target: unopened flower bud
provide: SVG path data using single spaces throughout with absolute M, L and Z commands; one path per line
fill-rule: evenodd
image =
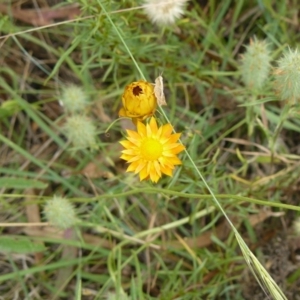
M 141 121 L 153 115 L 157 107 L 157 100 L 154 91 L 154 86 L 150 83 L 143 80 L 139 80 L 141 81 L 133 82 L 126 86 L 125 90 L 122 96 L 122 101 L 123 107 L 120 109 L 119 114 L 120 116 L 133 118 L 133 122 L 139 120 Z

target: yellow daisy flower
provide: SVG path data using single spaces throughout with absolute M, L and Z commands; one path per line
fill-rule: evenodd
M 137 124 L 137 131 L 127 130 L 128 138 L 120 142 L 125 149 L 122 152 L 121 158 L 125 160 L 130 164 L 126 171 L 127 172 L 134 172 L 135 174 L 139 173 L 140 180 L 148 179 L 156 183 L 161 177 L 163 173 L 172 177 L 172 172 L 176 165 L 180 165 L 182 162 L 176 155 L 185 149 L 183 145 L 177 142 L 180 137 L 181 133 L 172 134 L 172 128 L 171 124 L 166 124 L 158 128 L 157 123 L 154 117 L 152 117 L 149 123 L 145 125 L 140 120 Z
M 147 118 L 153 115 L 157 107 L 157 101 L 156 97 L 154 93 L 154 86 L 150 83 L 141 79 L 140 81 L 134 82 L 126 86 L 125 90 L 122 96 L 122 102 L 123 106 L 119 112 L 119 116 L 124 117 L 128 117 L 132 118 L 132 119 L 135 124 L 139 121 L 145 120 Z

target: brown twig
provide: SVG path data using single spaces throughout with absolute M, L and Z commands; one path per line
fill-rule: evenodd
M 4 4 L 0 4 L 0 13 L 10 15 L 15 19 L 34 26 L 42 26 L 52 24 L 58 19 L 63 20 L 69 20 L 73 19 L 80 14 L 80 7 L 76 4 L 70 5 L 60 8 L 55 9 L 49 8 L 43 8 L 39 10 L 31 9 L 25 9 L 15 8 L 11 6 L 8 6 Z

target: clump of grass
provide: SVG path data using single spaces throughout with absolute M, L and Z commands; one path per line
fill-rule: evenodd
M 256 256 L 260 251 L 252 252 L 258 241 L 265 241 L 264 228 L 282 228 L 276 216 L 277 211 L 299 211 L 299 207 L 291 204 L 293 189 L 299 182 L 298 156 L 296 152 L 298 142 L 292 137 L 294 132 L 300 132 L 299 120 L 283 118 L 277 103 L 271 103 L 277 97 L 271 87 L 272 76 L 266 76 L 272 61 L 263 59 L 269 50 L 266 43 L 260 41 L 267 35 L 272 42 L 293 44 L 291 27 L 288 33 L 282 23 L 292 18 L 293 7 L 277 3 L 260 11 L 260 7 L 242 3 L 233 7 L 227 2 L 218 4 L 209 0 L 205 9 L 192 0 L 181 7 L 184 18 L 175 19 L 167 26 L 153 26 L 144 11 L 133 2 L 96 1 L 80 1 L 80 8 L 83 15 L 67 25 L 39 29 L 39 39 L 29 32 L 7 38 L 1 46 L 2 67 L 0 80 L 3 96 L 14 109 L 8 112 L 2 104 L 0 109 L 2 131 L 0 137 L 4 145 L 0 150 L 5 165 L 1 166 L 2 209 L 4 220 L 11 220 L 13 228 L 38 215 L 37 211 L 28 209 L 25 216 L 21 200 L 25 193 L 36 206 L 54 194 L 63 194 L 74 203 L 81 214 L 80 231 L 65 229 L 63 234 L 48 228 L 42 231 L 24 229 L 22 233 L 28 240 L 46 244 L 47 251 L 29 256 L 25 269 L 14 255 L 11 260 L 4 258 L 0 276 L 4 297 L 12 299 L 11 286 L 15 285 L 20 297 L 31 298 L 31 286 L 38 287 L 44 297 L 78 298 L 91 295 L 96 298 L 114 297 L 136 299 L 225 299 L 243 299 L 239 280 L 246 263 L 250 267 L 267 294 L 281 300 L 286 298 Z M 162 177 L 155 186 L 125 173 L 125 167 L 119 159 L 121 149 L 117 145 L 123 134 L 123 121 L 114 123 L 106 134 L 107 123 L 103 115 L 107 114 L 112 120 L 117 118 L 124 87 L 133 81 L 146 80 L 150 83 L 162 72 L 168 106 L 154 114 L 160 124 L 170 123 L 180 133 L 187 152 L 179 155 L 183 166 L 177 167 L 171 177 Z M 65 111 L 61 110 L 53 88 L 66 81 L 77 83 L 81 90 L 93 93 L 87 109 L 83 100 L 72 106 L 73 100 L 64 105 Z M 261 71 L 254 76 L 242 78 L 237 57 L 245 40 L 249 40 L 254 34 L 260 38 L 252 41 L 259 50 L 255 56 L 248 45 L 247 50 L 256 60 L 244 65 L 246 70 Z M 98 148 L 87 156 L 82 150 L 71 156 L 58 128 L 62 114 L 67 123 L 66 134 L 75 149 Z M 281 122 L 276 132 L 288 147 L 274 147 L 273 154 L 265 140 L 271 137 L 276 142 L 273 128 Z M 236 93 L 248 99 L 242 103 L 252 107 L 252 115 L 237 106 Z M 17 25 L 7 18 L 5 32 L 21 31 Z M 281 215 L 286 227 L 291 226 L 292 219 Z M 32 257 L 45 256 L 38 267 Z M 103 177 L 105 169 L 110 169 L 111 176 Z M 61 283 L 53 283 L 53 271 Z M 276 212 L 266 213 L 264 205 Z M 239 86 L 240 79 L 244 81 L 245 88 Z M 267 65 L 260 69 L 259 60 Z M 173 5 L 184 2 L 171 0 Z M 9 237 L 11 232 L 0 229 Z M 9 59 L 14 53 L 14 63 Z M 58 214 L 54 213 L 52 224 Z

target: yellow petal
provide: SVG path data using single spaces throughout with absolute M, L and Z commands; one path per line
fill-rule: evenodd
M 172 170 L 175 168 L 174 164 L 170 163 L 169 163 L 167 159 L 164 159 L 163 162 L 160 162 L 162 167 L 164 168 L 168 168 Z
M 122 154 L 133 156 L 136 156 L 136 151 L 135 151 L 132 149 L 128 149 L 126 150 L 122 150 Z
M 123 154 L 119 157 L 122 159 L 126 161 L 128 161 L 133 157 L 131 155 Z
M 156 172 L 160 178 L 162 176 L 161 171 L 161 166 L 158 161 L 154 161 L 153 165 L 154 163 L 154 167 L 156 171 Z
M 133 172 L 137 173 L 135 171 L 138 167 L 140 164 L 140 162 L 139 161 L 135 161 L 131 163 L 128 167 L 126 171 L 127 172 Z
M 126 130 L 127 133 L 129 137 L 133 138 L 131 139 L 139 140 L 141 137 L 138 132 L 131 130 Z
M 177 142 L 181 135 L 180 133 L 178 133 L 171 135 L 168 140 L 164 143 L 172 144 Z
M 152 117 L 149 123 L 149 125 L 151 129 L 153 135 L 156 135 L 158 130 L 157 124 L 155 119 L 156 118 Z
M 162 132 L 161 136 L 164 137 L 169 137 L 171 134 L 173 130 L 173 128 L 170 124 L 166 124 L 162 126 Z
M 181 160 L 176 157 L 171 157 L 167 159 L 167 164 L 178 165 L 182 164 Z
M 140 159 L 140 157 L 138 156 L 131 156 L 130 160 L 129 158 L 127 162 L 129 163 L 133 163 L 133 162 L 141 160 Z
M 172 169 L 169 169 L 171 168 L 161 166 L 161 172 L 164 173 L 164 174 L 172 177 Z
M 145 166 L 140 172 L 140 181 L 141 181 L 145 179 L 149 176 L 149 173 L 147 171 L 147 167 Z
M 132 148 L 134 145 L 130 142 L 127 140 L 123 140 L 119 142 L 124 148 Z
M 150 175 L 150 179 L 154 182 L 156 183 L 159 179 L 160 177 L 156 171 L 156 170 L 153 164 L 151 164 L 150 169 L 150 173 L 149 171 Z
M 128 137 L 128 142 L 129 140 L 132 144 L 132 148 L 134 148 L 139 147 L 141 143 L 140 139 L 136 139 L 134 138 Z
M 147 132 L 146 127 L 142 122 L 138 122 L 137 125 L 137 129 L 140 136 L 143 137 L 147 136 Z
M 183 145 L 179 144 L 177 147 L 172 149 L 172 153 L 175 154 L 177 154 L 183 151 L 184 149 L 185 151 L 185 147 Z
M 147 163 L 147 162 L 142 161 L 141 163 L 141 160 L 135 171 L 135 174 L 139 173 L 142 169 L 144 169 Z
M 127 116 L 126 112 L 124 108 L 121 108 L 119 111 L 119 116 L 122 117 L 127 117 Z

